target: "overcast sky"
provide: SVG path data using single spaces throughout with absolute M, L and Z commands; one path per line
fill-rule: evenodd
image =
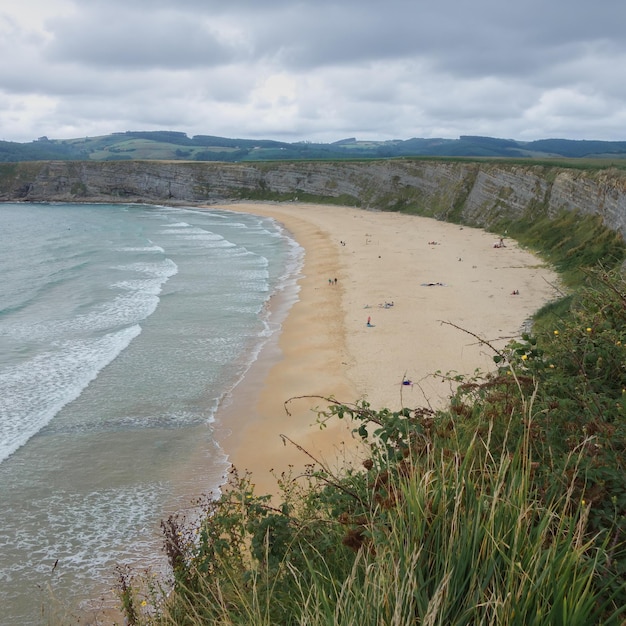
M 349 137 L 378 140 L 438 137 L 455 138 L 465 133 L 524 140 L 551 138 L 626 140 L 626 1 L 617 0 L 309 0 L 0 0 L 0 140 L 27 142 L 42 136 L 63 139 L 130 130 L 170 130 L 228 137 L 330 142 Z

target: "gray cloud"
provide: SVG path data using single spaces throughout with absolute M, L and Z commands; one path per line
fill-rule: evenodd
M 143 68 L 153 68 L 192 69 L 206 65 L 221 64 L 233 57 L 233 51 L 227 42 L 221 42 L 217 33 L 212 30 L 210 23 L 202 23 L 191 16 L 178 13 L 158 12 L 147 15 L 135 10 L 126 11 L 117 16 L 111 16 L 108 12 L 83 14 L 72 20 L 54 21 L 50 23 L 54 37 L 43 52 L 53 61 L 97 67 L 124 68 L 132 69 Z
M 196 134 L 332 141 L 348 136 L 379 139 L 477 134 L 525 139 L 560 136 L 571 138 L 621 139 L 626 112 L 626 43 L 620 31 L 626 19 L 626 5 L 617 0 L 600 0 L 594 4 L 557 0 L 508 3 L 497 0 L 440 0 L 436 3 L 412 0 L 234 0 L 228 2 L 213 0 L 22 0 L 9 8 L 0 8 L 0 54 L 11 62 L 0 65 L 0 139 L 28 141 L 40 136 L 67 137 L 135 129 L 170 129 Z

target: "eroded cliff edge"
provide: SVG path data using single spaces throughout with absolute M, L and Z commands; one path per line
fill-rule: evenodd
M 244 200 L 291 200 L 331 202 L 384 210 L 400 210 L 483 227 L 487 227 L 501 219 L 556 215 L 563 210 L 600 215 L 606 226 L 626 236 L 626 173 L 615 168 L 597 169 L 582 169 L 542 165 L 483 162 L 455 162 L 424 160 L 382 160 L 355 162 L 269 162 L 237 164 L 194 162 L 125 161 L 111 162 L 36 162 L 0 164 L 0 200 L 35 202 L 141 202 L 175 204 L 208 204 Z

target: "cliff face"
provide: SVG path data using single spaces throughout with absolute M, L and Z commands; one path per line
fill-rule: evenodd
M 424 215 L 480 226 L 488 226 L 498 218 L 547 215 L 552 216 L 563 210 L 600 214 L 607 226 L 626 235 L 626 174 L 615 169 L 577 170 L 557 167 L 469 162 L 446 162 L 410 160 L 383 160 L 356 162 L 285 162 L 245 164 L 123 161 L 113 162 L 37 162 L 0 164 L 0 201 L 143 202 L 177 204 L 215 203 L 246 199 L 261 200 L 286 200 L 293 199 L 327 201 L 385 210 L 407 210 Z

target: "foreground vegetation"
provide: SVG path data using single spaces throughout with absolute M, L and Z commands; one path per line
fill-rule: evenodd
M 549 224 L 503 224 L 527 244 L 545 250 L 571 290 L 568 296 L 544 309 L 536 318 L 532 331 L 501 350 L 482 340 L 493 351 L 494 371 L 469 378 L 435 373 L 451 382 L 455 390 L 445 411 L 412 406 L 397 412 L 374 409 L 365 402 L 347 404 L 321 397 L 318 420 L 351 419 L 364 447 L 364 465 L 334 471 L 313 458 L 304 476 L 278 476 L 279 497 L 255 493 L 252 476 L 233 473 L 221 498 L 198 502 L 200 514 L 193 521 L 174 517 L 163 522 L 165 548 L 171 568 L 171 581 L 120 571 L 120 596 L 128 624 L 353 625 L 447 624 L 550 625 L 626 624 L 626 279 L 621 270 L 625 247 L 619 236 L 603 228 L 596 218 L 563 214 Z

